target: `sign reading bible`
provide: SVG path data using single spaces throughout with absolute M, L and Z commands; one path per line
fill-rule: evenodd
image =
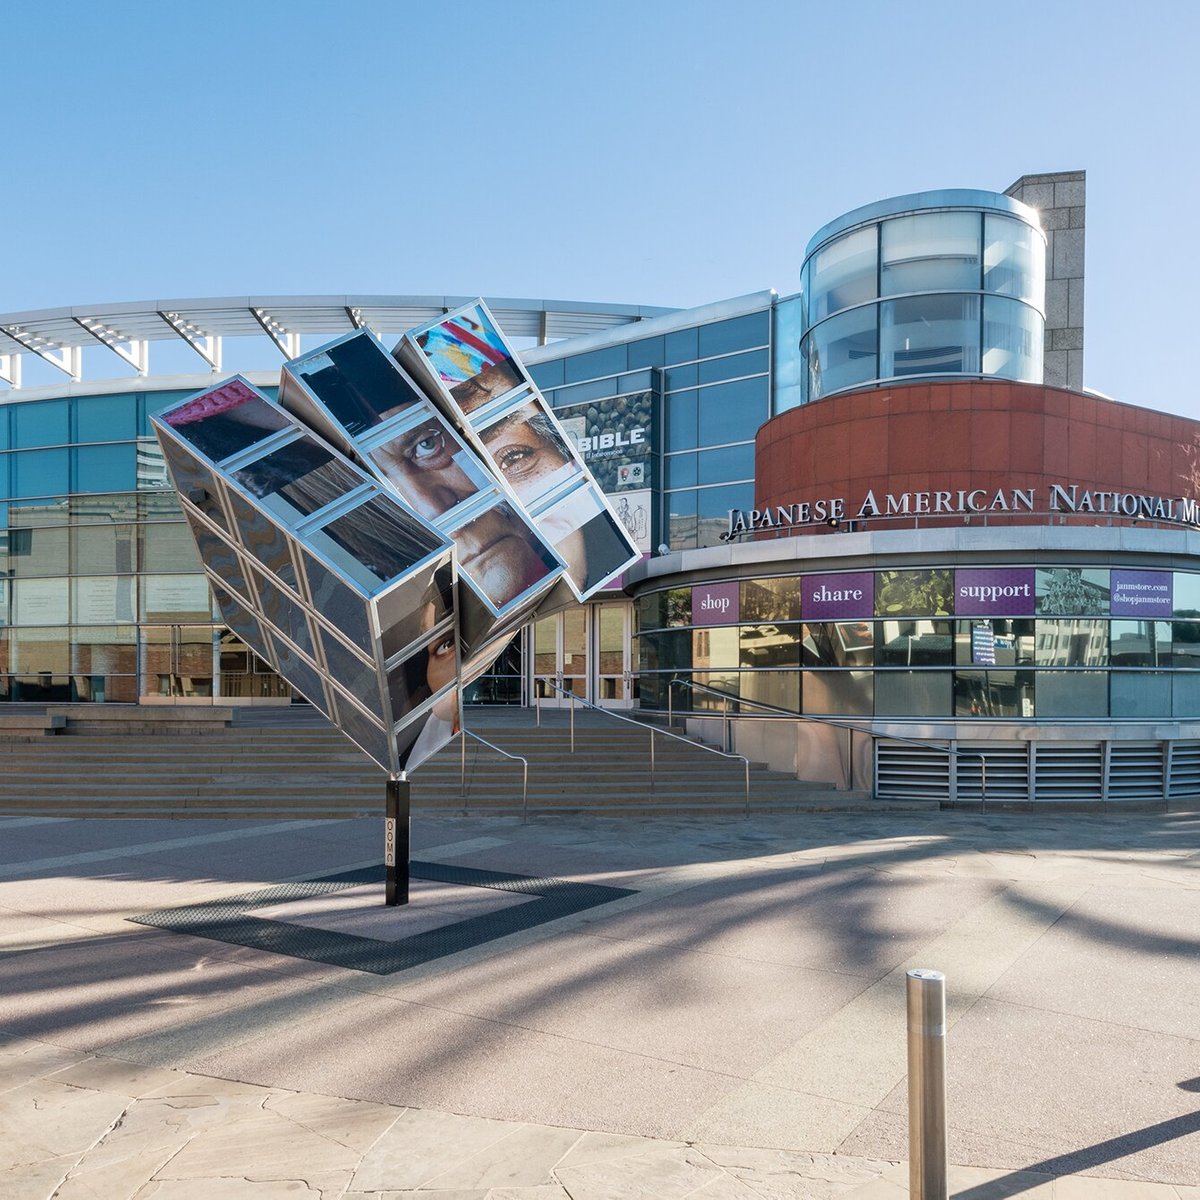
M 236 376 L 151 418 L 222 617 L 229 628 L 393 777 L 412 770 L 452 738 L 460 724 L 461 687 L 486 671 L 524 623 L 592 595 L 641 556 L 481 300 L 404 337 L 391 355 L 368 330 L 358 330 L 285 364 L 277 403 Z

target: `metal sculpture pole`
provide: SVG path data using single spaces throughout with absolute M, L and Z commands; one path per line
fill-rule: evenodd
M 386 788 L 385 849 L 386 880 L 385 885 L 385 904 L 390 907 L 409 903 L 410 811 L 410 785 L 405 776 L 389 777 Z

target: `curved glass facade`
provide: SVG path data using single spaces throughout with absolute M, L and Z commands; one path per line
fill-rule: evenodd
M 763 717 L 762 704 L 788 714 L 861 718 L 1049 720 L 1062 719 L 1193 719 L 1200 710 L 1200 573 L 1084 566 L 991 568 L 976 566 L 806 574 L 670 587 L 638 596 L 638 646 L 642 707 L 665 709 L 671 678 L 688 679 L 720 691 L 720 697 L 678 688 L 672 698 L 675 711 L 723 712 L 728 695 L 730 713 Z M 720 608 L 722 623 L 711 623 L 710 613 Z
M 779 351 L 797 355 L 801 366 L 799 385 L 778 396 L 777 411 L 849 389 L 892 380 L 931 377 L 984 376 L 1041 383 L 1045 312 L 1045 240 L 1034 211 L 1005 196 L 976 191 L 945 191 L 896 198 L 860 209 L 825 227 L 809 245 L 794 319 L 781 324 Z

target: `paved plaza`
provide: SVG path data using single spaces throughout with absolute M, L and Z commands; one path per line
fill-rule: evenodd
M 191 821 L 0 819 L 0 1200 L 169 1200 L 298 1197 L 451 1200 L 597 1200 L 622 1197 L 870 1200 L 907 1195 L 904 971 L 919 965 L 948 976 L 948 1099 L 953 1193 L 966 1200 L 1013 1196 L 1078 1200 L 1200 1199 L 1200 816 L 929 813 L 570 819 L 417 815 L 413 858 L 433 866 L 415 884 L 412 910 L 379 911 L 382 821 Z M 590 907 L 525 920 L 550 878 L 596 890 Z M 132 921 L 179 909 L 207 914 L 204 933 Z M 340 941 L 388 949 L 380 958 L 329 962 Z M 504 936 L 446 939 L 438 932 L 495 920 Z

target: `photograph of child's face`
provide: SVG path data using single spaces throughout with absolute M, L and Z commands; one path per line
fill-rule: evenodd
M 522 501 L 528 505 L 553 488 L 582 474 L 582 468 L 551 418 L 535 402 L 523 406 L 482 431 L 480 436 L 498 471 Z

